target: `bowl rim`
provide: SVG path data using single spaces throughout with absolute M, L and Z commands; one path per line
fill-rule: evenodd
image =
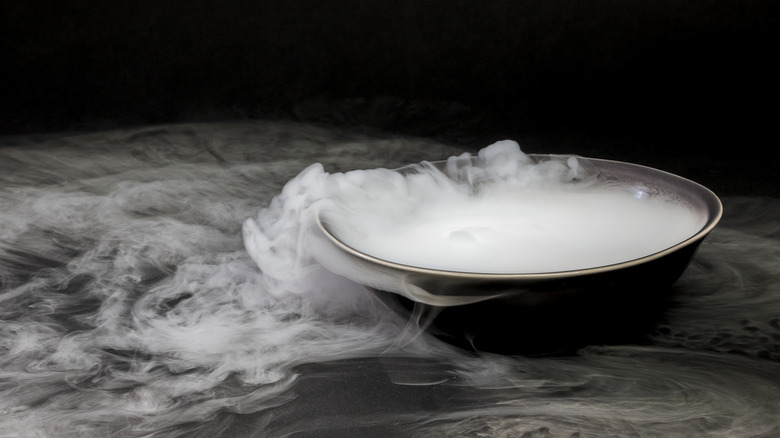
M 723 204 L 716 194 L 706 187 L 694 181 L 666 171 L 639 164 L 614 160 L 575 156 L 576 158 L 598 163 L 611 163 L 619 165 L 644 169 L 666 176 L 696 188 L 707 196 L 707 210 L 709 214 L 705 223 L 699 231 L 682 241 L 663 250 L 634 259 L 612 264 L 580 269 L 529 273 L 486 273 L 428 268 L 400 263 L 387 260 L 368 254 L 346 244 L 327 229 L 319 210 L 315 215 L 317 227 L 330 241 L 344 251 L 363 260 L 396 270 L 412 273 L 451 278 L 507 281 L 512 280 L 533 280 L 554 279 L 599 274 L 640 265 L 663 257 L 702 240 L 712 231 L 719 222 L 723 214 Z M 574 155 L 546 154 L 526 154 L 530 157 L 537 160 L 544 157 L 570 157 Z M 433 164 L 446 162 L 446 159 L 428 162 Z M 393 169 L 399 171 L 410 166 Z

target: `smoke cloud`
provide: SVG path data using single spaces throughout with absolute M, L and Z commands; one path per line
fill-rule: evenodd
M 0 150 L 0 382 L 0 436 L 282 436 L 355 433 L 367 436 L 604 436 L 769 436 L 780 431 L 780 338 L 778 273 L 780 200 L 764 198 L 725 198 L 727 215 L 702 246 L 690 268 L 675 287 L 671 307 L 643 344 L 589 347 L 569 357 L 515 357 L 463 351 L 427 334 L 399 346 L 410 316 L 387 300 L 313 262 L 301 247 L 300 209 L 290 203 L 299 196 L 317 198 L 316 184 L 296 186 L 287 182 L 358 169 L 389 168 L 457 155 L 464 152 L 426 139 L 381 138 L 291 123 L 247 122 L 149 127 L 102 132 L 3 138 Z M 247 233 L 257 239 L 244 248 Z

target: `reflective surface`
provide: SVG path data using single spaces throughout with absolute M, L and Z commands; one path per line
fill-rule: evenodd
M 312 162 L 322 162 L 328 171 L 399 166 L 424 159 L 440 159 L 463 150 L 427 139 L 399 139 L 288 123 L 240 122 L 146 127 L 89 133 L 5 138 L 0 153 L 0 382 L 0 433 L 10 436 L 463 436 L 776 436 L 780 431 L 780 292 L 777 280 L 780 269 L 780 199 L 736 194 L 724 197 L 724 219 L 702 243 L 691 264 L 658 308 L 639 313 L 610 308 L 607 325 L 573 307 L 570 314 L 585 323 L 612 327 L 613 339 L 573 351 L 515 356 L 461 349 L 425 332 L 413 339 L 409 313 L 314 264 L 286 271 L 277 267 L 261 272 L 245 253 L 240 225 L 270 203 L 286 182 Z M 539 317 L 528 332 L 506 334 L 532 343 L 555 331 L 554 325 Z M 639 318 L 647 322 L 627 333 L 622 324 Z M 278 260 L 295 260 L 295 252 L 277 254 Z

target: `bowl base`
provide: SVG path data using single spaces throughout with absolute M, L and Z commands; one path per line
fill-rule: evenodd
M 647 344 L 647 338 L 670 304 L 669 298 L 673 291 L 673 287 L 655 288 L 645 290 L 600 290 L 587 293 L 562 291 L 554 292 L 531 292 L 489 300 L 469 305 L 431 309 L 427 312 L 415 311 L 415 306 L 430 306 L 412 301 L 396 294 L 379 291 L 374 291 L 386 301 L 394 301 L 394 307 L 411 319 L 416 313 L 435 314 L 432 324 L 426 328 L 429 333 L 448 343 L 469 351 L 532 356 L 565 356 L 574 354 L 580 349 L 589 345 Z

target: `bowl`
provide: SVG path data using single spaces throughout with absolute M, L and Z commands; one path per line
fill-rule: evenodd
M 723 207 L 717 196 L 704 186 L 674 174 L 637 164 L 593 158 L 576 157 L 581 166 L 586 166 L 593 177 L 594 187 L 618 187 L 633 194 L 638 201 L 663 198 L 685 206 L 697 220 L 696 228 L 677 242 L 642 256 L 591 266 L 586 263 L 574 269 L 548 269 L 542 272 L 482 272 L 466 269 L 453 270 L 401 263 L 371 254 L 354 243 L 348 244 L 338 231 L 339 217 L 318 214 L 307 244 L 314 258 L 327 269 L 366 286 L 386 300 L 399 303 L 404 308 L 417 308 L 416 315 L 431 315 L 433 332 L 459 345 L 474 349 L 543 354 L 570 350 L 589 343 L 611 343 L 633 341 L 645 334 L 667 306 L 670 288 L 686 269 L 700 244 L 721 218 Z M 529 154 L 534 163 L 569 161 L 569 156 Z M 451 162 L 441 161 L 429 164 L 451 178 L 459 178 Z M 418 167 L 412 166 L 395 170 L 402 174 L 414 173 Z M 655 226 L 662 230 L 670 226 L 662 218 Z M 480 158 L 472 157 L 471 164 L 479 164 Z M 414 321 L 419 326 L 427 326 L 426 321 Z

